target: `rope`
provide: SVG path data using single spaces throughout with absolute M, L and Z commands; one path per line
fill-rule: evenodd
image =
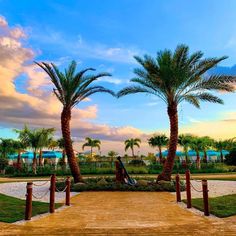
M 191 179 L 191 181 L 202 182 L 202 180 Z
M 190 183 L 191 186 L 195 191 L 200 192 L 204 192 L 202 190 L 198 190 L 193 186 L 191 182 Z
M 65 190 L 66 190 L 68 186 L 66 186 L 63 190 L 59 190 L 57 187 L 56 190 L 58 192 L 65 192 Z
M 47 195 L 50 190 L 49 188 L 44 194 L 40 196 L 35 196 L 32 192 L 32 196 L 36 199 L 41 199 Z
M 37 184 L 33 183 L 34 186 L 38 187 L 46 185 L 49 181 L 47 181 L 42 184 Z

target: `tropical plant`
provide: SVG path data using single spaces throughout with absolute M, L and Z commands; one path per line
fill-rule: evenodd
M 201 167 L 200 155 L 200 151 L 203 151 L 204 149 L 203 145 L 204 147 L 203 141 L 200 137 L 194 136 L 193 135 L 191 139 L 190 148 L 193 149 L 196 153 L 196 160 L 197 168 L 200 169 Z
M 9 154 L 14 154 L 15 151 L 13 143 L 14 143 L 14 140 L 12 139 L 8 139 L 0 138 L 0 153 L 2 157 L 7 159 Z
M 85 139 L 86 142 L 83 144 L 82 149 L 84 150 L 85 147 L 90 147 L 90 158 L 92 159 L 93 152 L 93 148 L 98 148 L 99 151 L 100 149 L 101 141 L 97 139 L 94 139 L 87 137 Z
M 53 152 L 57 147 L 58 149 L 58 141 L 53 138 L 51 138 L 50 137 L 49 142 L 48 148 L 52 150 Z
M 214 142 L 215 141 L 211 138 L 207 136 L 203 136 L 205 137 L 200 137 L 200 138 L 202 142 L 202 151 L 204 152 L 204 156 L 203 160 L 206 164 L 208 160 L 207 159 L 207 150 L 211 147 L 213 146 Z
M 192 137 L 192 135 L 188 134 L 182 134 L 180 135 L 179 135 L 178 139 L 178 143 L 183 149 L 183 151 L 185 155 L 185 160 L 187 164 L 189 162 L 188 151 L 189 148 L 191 143 Z
M 215 141 L 214 144 L 215 149 L 220 152 L 220 157 L 222 163 L 224 160 L 223 150 L 231 150 L 234 146 L 234 139 L 226 139 L 228 140 L 223 140 Z
M 131 149 L 132 153 L 132 157 L 135 158 L 134 149 L 134 148 L 136 145 L 139 149 L 140 147 L 141 140 L 138 138 L 133 138 L 125 140 L 125 151 L 128 151 L 126 150 Z
M 163 163 L 162 154 L 162 147 L 166 147 L 167 146 L 169 141 L 165 134 L 159 134 L 161 135 L 156 135 L 152 137 L 149 139 L 148 140 L 148 144 L 152 147 L 158 147 L 159 155 L 160 164 L 161 163 Z
M 64 138 L 61 138 L 57 140 L 57 145 L 62 151 L 62 165 L 64 168 L 66 163 L 65 159 L 66 155 L 65 148 L 65 143 Z
M 17 153 L 17 169 L 19 169 L 20 170 L 22 165 L 21 154 L 24 150 L 26 147 L 20 140 L 13 140 L 13 147 L 14 149 Z
M 93 94 L 100 92 L 105 92 L 110 94 L 115 95 L 112 91 L 101 86 L 97 85 L 92 86 L 91 84 L 99 78 L 106 76 L 111 76 L 107 73 L 100 73 L 96 75 L 85 75 L 86 72 L 95 70 L 92 68 L 88 68 L 76 73 L 76 62 L 72 61 L 67 70 L 63 73 L 59 70 L 57 66 L 52 63 L 51 64 L 43 62 L 41 63 L 35 63 L 39 66 L 48 74 L 51 80 L 55 87 L 54 87 L 53 91 L 59 101 L 62 103 L 63 107 L 61 114 L 61 125 L 62 135 L 64 139 L 65 143 L 65 148 L 68 160 L 73 178 L 75 183 L 81 181 L 82 181 L 82 176 L 74 153 L 72 144 L 71 139 L 71 131 L 70 127 L 71 115 L 72 108 L 79 104 L 79 103 Z
M 108 158 L 109 156 L 111 163 L 114 159 L 114 158 L 118 156 L 118 153 L 112 150 L 108 152 Z
M 138 77 L 130 80 L 137 85 L 132 85 L 125 88 L 118 92 L 118 98 L 129 94 L 144 93 L 150 94 L 158 97 L 166 103 L 170 124 L 170 138 L 168 155 L 162 173 L 158 176 L 157 180 L 170 180 L 176 154 L 178 139 L 178 105 L 183 101 L 188 102 L 198 108 L 200 107 L 200 101 L 210 102 L 223 104 L 223 100 L 208 91 L 220 91 L 233 92 L 235 88 L 233 83 L 236 81 L 236 76 L 217 75 L 207 76 L 206 72 L 217 65 L 220 62 L 226 59 L 228 57 L 212 58 L 206 58 L 202 59 L 203 53 L 199 51 L 189 55 L 189 48 L 185 45 L 178 45 L 174 53 L 169 50 L 159 51 L 156 58 L 153 58 L 147 55 L 142 58 L 136 56 L 135 59 L 142 67 L 134 70 L 134 72 Z

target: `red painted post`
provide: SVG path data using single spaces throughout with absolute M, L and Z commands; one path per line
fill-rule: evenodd
M 205 216 L 209 216 L 209 209 L 208 194 L 208 189 L 207 180 L 203 179 L 205 180 L 202 180 L 202 186 L 203 196 L 204 210 L 204 214 Z
M 34 183 L 30 182 L 28 184 L 27 182 L 26 190 L 27 188 L 26 199 L 25 215 L 25 220 L 31 220 L 32 212 L 32 194 L 33 184 Z
M 180 178 L 178 173 L 176 176 L 176 198 L 177 202 L 181 202 L 181 198 L 180 185 Z
M 54 174 L 53 173 L 51 177 L 50 192 L 50 202 L 49 209 L 50 213 L 54 213 L 55 209 L 55 197 L 56 181 L 56 175 Z
M 69 206 L 70 206 L 70 186 L 71 184 L 70 177 L 67 177 L 66 182 L 66 205 Z
M 185 173 L 186 179 L 186 188 L 187 204 L 187 208 L 191 208 L 192 207 L 191 200 L 191 191 L 190 176 L 190 171 L 188 170 L 187 169 Z

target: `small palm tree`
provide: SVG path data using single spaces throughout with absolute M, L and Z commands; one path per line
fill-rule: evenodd
M 134 148 L 136 145 L 139 149 L 140 147 L 141 140 L 138 138 L 133 138 L 125 140 L 125 151 L 128 151 L 126 150 L 131 149 L 132 153 L 132 157 L 135 158 L 134 149 Z
M 200 151 L 203 151 L 204 149 L 204 145 L 203 141 L 200 137 L 194 136 L 193 135 L 191 141 L 190 145 L 191 149 L 193 149 L 196 153 L 196 160 L 197 168 L 200 169 L 201 167 L 200 155 Z
M 188 154 L 188 150 L 191 144 L 192 136 L 193 135 L 185 134 L 181 134 L 183 135 L 179 135 L 178 139 L 178 143 L 182 148 L 183 146 L 184 155 L 185 153 L 185 160 L 187 164 L 189 161 Z
M 66 163 L 65 159 L 66 155 L 65 148 L 65 143 L 64 138 L 61 138 L 57 140 L 57 144 L 58 146 L 62 151 L 62 165 L 64 168 Z
M 99 78 L 106 76 L 111 76 L 107 73 L 102 73 L 95 75 L 85 75 L 86 72 L 95 70 L 92 68 L 88 68 L 76 73 L 76 62 L 72 61 L 67 70 L 63 73 L 52 63 L 50 64 L 42 62 L 43 63 L 35 63 L 39 66 L 48 74 L 51 80 L 55 87 L 53 91 L 57 98 L 62 103 L 63 107 L 61 114 L 61 125 L 62 135 L 64 139 L 65 143 L 65 149 L 70 167 L 73 178 L 75 183 L 82 181 L 82 176 L 74 153 L 72 144 L 71 139 L 71 131 L 70 127 L 71 115 L 72 108 L 79 104 L 82 101 L 93 94 L 100 92 L 104 92 L 109 93 L 115 96 L 114 92 L 110 90 L 98 85 L 92 86 L 91 84 Z
M 17 153 L 17 168 L 20 169 L 21 169 L 22 160 L 21 159 L 21 154 L 24 150 L 26 147 L 20 140 L 14 140 L 13 143 L 13 147 L 14 149 Z
M 88 137 L 85 138 L 86 141 L 83 145 L 82 147 L 83 151 L 85 147 L 90 147 L 90 156 L 92 160 L 93 147 L 94 148 L 98 148 L 99 151 L 100 149 L 101 141 L 97 139 L 93 139 Z
M 202 141 L 202 149 L 204 153 L 204 157 L 203 161 L 206 163 L 208 162 L 207 157 L 207 150 L 211 147 L 213 146 L 214 142 L 214 140 L 208 136 L 203 136 L 205 137 L 200 137 L 200 138 Z
M 213 144 L 216 149 L 216 150 L 220 152 L 220 158 L 222 163 L 224 161 L 223 150 L 231 149 L 232 139 L 227 139 L 229 140 L 223 140 L 215 141 L 214 144 Z
M 114 158 L 118 156 L 118 153 L 112 150 L 108 152 L 108 158 L 109 156 L 111 163 L 114 159 Z
M 162 154 L 162 147 L 164 147 L 168 145 L 169 140 L 166 136 L 165 134 L 159 134 L 161 135 L 156 135 L 152 137 L 149 139 L 148 140 L 148 144 L 152 147 L 158 147 L 159 155 L 160 163 L 163 163 Z
M 235 88 L 234 88 L 233 84 L 236 80 L 236 76 L 214 75 L 206 77 L 206 72 L 210 69 L 214 67 L 220 62 L 226 59 L 228 57 L 212 58 L 202 59 L 203 55 L 201 51 L 189 55 L 189 48 L 185 45 L 178 45 L 174 53 L 170 50 L 158 51 L 156 59 L 146 55 L 142 58 L 136 56 L 135 58 L 142 67 L 134 70 L 134 72 L 138 77 L 130 80 L 136 84 L 127 87 L 118 92 L 118 98 L 129 94 L 144 93 L 150 94 L 156 96 L 165 102 L 167 106 L 167 112 L 169 117 L 170 127 L 170 138 L 168 155 L 162 173 L 158 176 L 157 180 L 170 180 L 176 154 L 178 139 L 178 105 L 184 101 L 188 102 L 198 108 L 200 107 L 200 101 L 210 102 L 223 104 L 222 99 L 208 92 L 211 91 L 220 91 L 233 92 Z

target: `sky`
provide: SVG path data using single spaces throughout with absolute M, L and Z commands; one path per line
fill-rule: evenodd
M 168 1 L 160 0 L 121 0 L 117 1 L 103 0 L 61 0 L 53 1 L 41 0 L 37 2 L 30 0 L 0 0 L 0 78 L 1 82 L 0 91 L 0 137 L 11 138 L 18 138 L 12 128 L 22 128 L 25 123 L 33 128 L 42 127 L 53 127 L 57 129 L 56 136 L 60 138 L 60 116 L 61 106 L 52 93 L 52 86 L 47 75 L 32 62 L 39 61 L 53 62 L 61 69 L 66 68 L 71 61 L 75 60 L 78 65 L 78 70 L 89 67 L 96 68 L 96 72 L 110 72 L 113 77 L 105 77 L 95 83 L 117 91 L 130 84 L 129 80 L 134 77 L 133 70 L 140 66 L 134 61 L 133 55 L 142 56 L 146 53 L 154 57 L 159 50 L 168 49 L 174 50 L 177 45 L 181 43 L 187 44 L 192 52 L 199 50 L 203 51 L 205 57 L 217 57 L 225 55 L 229 57 L 211 72 L 218 73 L 236 74 L 236 18 L 236 1 L 228 0 L 226 5 L 225 1 L 213 0 L 172 0 Z M 75 141 L 75 149 L 81 152 L 81 145 L 86 137 L 97 138 L 102 140 L 101 152 L 105 155 L 110 149 L 124 154 L 124 140 L 128 138 L 137 137 L 142 139 L 140 153 L 156 152 L 147 145 L 147 139 L 155 133 L 164 133 L 169 134 L 169 123 L 165 104 L 155 97 L 144 95 L 132 95 L 118 99 L 106 94 L 96 94 L 74 108 L 72 120 L 72 134 Z M 236 112 L 235 93 L 228 94 L 219 94 L 226 104 L 222 105 L 203 103 L 199 109 L 184 103 L 179 106 L 180 133 L 190 133 L 201 136 L 208 135 L 216 139 L 233 138 L 236 134 Z

